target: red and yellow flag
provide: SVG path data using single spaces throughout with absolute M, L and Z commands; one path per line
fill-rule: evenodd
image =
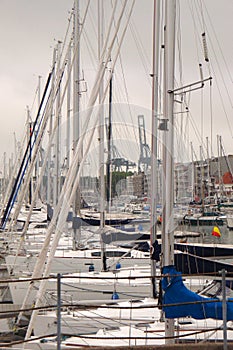
M 216 226 L 215 225 L 212 231 L 212 235 L 217 237 L 221 237 L 221 233 L 218 227 Z

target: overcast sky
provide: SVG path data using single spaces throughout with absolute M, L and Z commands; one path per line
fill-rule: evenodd
M 51 66 L 53 48 L 58 40 L 63 40 L 68 23 L 68 17 L 73 5 L 73 0 L 0 0 L 0 39 L 1 43 L 0 68 L 0 120 L 1 124 L 0 133 L 0 158 L 5 151 L 9 154 L 13 151 L 14 133 L 20 141 L 26 122 L 26 106 L 31 106 L 35 95 L 39 74 L 44 85 Z M 205 29 L 207 34 L 207 41 L 211 67 L 206 64 L 202 58 L 204 77 L 213 76 L 213 109 L 212 113 L 213 123 L 213 138 L 218 134 L 222 136 L 227 153 L 233 153 L 232 146 L 232 97 L 233 53 L 232 30 L 233 0 L 203 0 L 202 5 L 208 27 L 204 28 L 204 21 L 201 17 L 194 22 L 190 10 L 201 5 L 200 1 L 181 0 L 180 12 L 181 18 L 181 28 L 184 32 L 183 44 L 186 51 L 182 55 L 184 62 L 190 62 L 196 58 L 195 40 L 188 36 L 193 25 L 201 28 L 196 28 L 200 35 Z M 124 62 L 128 70 L 130 102 L 150 108 L 151 98 L 150 84 L 151 62 L 151 42 L 152 0 L 137 0 L 133 16 L 135 26 L 145 49 L 143 53 L 133 53 L 137 49 L 128 35 L 128 42 L 123 49 L 124 55 Z M 201 117 L 200 109 L 193 108 L 192 113 L 192 122 L 196 123 L 197 130 L 203 137 L 210 136 L 210 111 Z M 200 80 L 197 59 L 194 67 L 189 65 L 183 71 L 185 84 Z M 190 141 L 195 142 L 198 137 L 190 127 Z M 141 56 L 145 56 L 148 66 L 140 60 Z M 87 0 L 80 0 L 81 7 Z M 206 93 L 208 99 L 209 88 Z M 141 78 L 144 73 L 145 78 Z M 191 95 L 191 100 L 195 98 Z
M 1 156 L 4 151 L 13 151 L 12 145 L 14 132 L 16 133 L 17 139 L 20 140 L 24 129 L 26 118 L 26 106 L 31 107 L 34 99 L 38 81 L 38 75 L 42 76 L 42 89 L 51 67 L 53 49 L 57 40 L 62 40 L 65 34 L 68 22 L 69 12 L 72 8 L 73 0 L 44 0 L 40 1 L 34 0 L 0 0 L 0 38 L 1 44 L 0 67 L 0 117 L 1 123 L 0 136 Z

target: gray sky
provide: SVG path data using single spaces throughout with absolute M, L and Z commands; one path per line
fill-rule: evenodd
M 13 151 L 12 147 L 13 141 L 13 133 L 15 132 L 18 140 L 20 141 L 26 120 L 26 106 L 31 107 L 33 102 L 38 81 L 38 76 L 42 75 L 42 89 L 51 67 L 53 49 L 55 45 L 55 40 L 62 40 L 65 34 L 68 21 L 68 13 L 72 8 L 73 0 L 64 0 L 60 1 L 54 0 L 44 0 L 40 1 L 34 0 L 0 0 L 0 38 L 1 44 L 0 67 L 0 114 L 1 126 L 0 135 L 1 157 L 4 150 L 8 152 L 9 148 Z
M 1 124 L 0 135 L 0 159 L 5 151 L 9 155 L 13 150 L 13 133 L 20 141 L 25 126 L 26 118 L 26 105 L 32 106 L 38 81 L 38 76 L 42 75 L 42 87 L 45 82 L 51 66 L 52 54 L 56 41 L 64 38 L 68 22 L 69 12 L 72 8 L 73 0 L 0 0 L 0 39 L 1 43 L 0 68 L 0 120 Z M 209 77 L 209 72 L 213 76 L 212 101 L 212 112 L 210 107 L 200 107 L 202 97 L 205 102 L 210 98 L 210 88 L 206 89 L 201 98 L 200 92 L 189 96 L 190 101 L 194 104 L 190 108 L 192 116 L 190 127 L 190 141 L 196 142 L 198 151 L 199 144 L 198 137 L 202 134 L 203 138 L 210 137 L 210 113 L 212 113 L 213 128 L 213 141 L 216 142 L 216 134 L 221 134 L 227 153 L 232 153 L 232 106 L 233 44 L 231 38 L 232 28 L 233 0 L 202 0 L 202 8 L 206 18 L 196 17 L 189 12 L 200 7 L 201 1 L 180 0 L 181 29 L 184 33 L 182 39 L 182 62 L 183 66 L 182 77 L 184 84 L 196 81 L 200 79 L 198 64 L 196 45 L 193 35 L 193 24 L 200 36 L 204 29 L 207 34 L 207 42 L 211 66 L 205 63 L 202 57 L 204 77 Z M 128 87 L 130 102 L 149 109 L 151 105 L 151 90 L 149 73 L 151 73 L 151 42 L 152 0 L 136 0 L 133 19 L 136 30 L 140 37 L 144 50 L 138 52 L 129 30 L 127 35 L 122 55 Z M 199 136 L 192 129 L 191 123 L 196 123 L 196 131 Z M 81 7 L 87 0 L 80 0 Z M 213 146 L 214 150 L 216 156 L 216 146 Z M 145 62 L 141 60 L 143 55 Z

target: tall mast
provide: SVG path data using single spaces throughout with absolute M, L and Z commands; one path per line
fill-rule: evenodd
M 73 78 L 73 136 L 74 150 L 75 150 L 80 134 L 80 127 L 79 116 L 80 106 L 79 95 L 80 91 L 79 86 L 80 78 L 79 80 L 80 74 L 80 66 L 79 68 L 80 62 L 80 42 L 79 37 L 80 33 L 79 20 L 79 0 L 75 0 L 74 7 L 74 45 L 73 43 L 75 59 L 74 57 Z
M 28 139 L 27 141 L 29 145 L 29 156 L 28 154 L 29 161 L 31 161 L 32 145 L 32 121 L 31 119 L 29 107 L 27 105 L 27 116 L 28 134 Z M 30 178 L 28 190 L 28 203 L 26 203 L 26 206 L 31 204 L 32 194 L 32 178 Z
M 67 119 L 66 138 L 66 171 L 68 171 L 70 163 L 70 126 L 71 108 L 71 81 L 70 78 L 67 84 L 67 110 L 66 115 Z M 70 71 L 71 67 L 71 44 L 70 42 L 68 50 L 67 67 L 68 72 Z
M 163 167 L 164 171 L 163 192 L 163 209 L 162 232 L 162 266 L 174 265 L 174 231 L 173 216 L 174 194 L 174 110 L 173 112 L 174 104 L 174 78 L 175 44 L 175 24 L 176 0 L 166 0 L 165 7 L 165 16 L 164 39 L 165 48 L 164 55 L 165 60 L 164 63 L 164 106 L 163 111 L 165 122 L 168 120 L 168 129 L 164 127 L 163 138 Z M 168 337 L 165 343 L 174 343 L 172 337 L 174 334 L 174 319 L 165 319 L 165 336 Z
M 38 79 L 37 96 L 38 105 L 38 109 L 39 109 L 41 97 L 41 78 L 42 78 L 39 74 Z M 35 177 L 36 181 L 38 180 L 39 176 L 39 160 L 40 150 L 38 153 L 37 160 L 35 166 Z M 41 147 L 38 149 L 41 150 Z
M 104 116 L 103 93 L 103 81 L 100 83 L 99 94 L 100 111 L 99 118 L 99 172 L 100 194 L 100 204 L 99 202 L 100 210 L 100 230 L 101 235 L 104 229 L 105 223 L 105 192 L 104 169 Z M 103 0 L 98 0 L 98 59 L 100 63 L 102 48 L 103 50 L 103 31 L 104 33 L 103 26 Z M 105 249 L 105 245 L 101 237 L 101 242 L 102 264 L 102 269 L 104 272 L 107 268 L 106 263 Z
M 3 157 L 3 181 L 2 186 L 1 201 L 3 204 L 5 200 L 6 188 L 7 179 L 6 162 L 6 152 L 4 152 Z M 15 156 L 15 163 L 16 161 L 16 154 Z M 10 182 L 10 175 L 8 178 Z
M 56 132 L 55 154 L 55 162 L 54 193 L 54 207 L 57 203 L 60 192 L 60 175 L 61 177 L 60 170 L 60 165 L 61 147 L 60 142 L 61 144 L 61 134 L 60 136 L 61 130 L 61 112 L 60 105 L 61 95 L 60 88 L 59 86 L 58 91 L 56 98 L 56 115 L 58 112 L 58 122 Z M 61 62 L 61 43 L 62 42 L 58 41 L 57 48 L 57 74 L 58 78 L 60 76 Z
M 196 168 L 194 162 L 194 151 L 192 142 L 190 143 L 191 151 L 191 156 L 192 172 L 192 178 L 191 182 L 192 186 L 192 201 L 195 201 L 196 195 Z
M 221 146 L 221 136 L 219 135 L 217 135 L 217 142 L 218 158 L 218 169 L 219 185 L 219 198 L 220 202 L 223 196 L 223 186 L 224 188 L 223 184 L 221 168 L 222 149 Z
M 200 145 L 200 167 L 201 175 L 200 173 L 201 179 L 201 198 L 202 208 L 202 212 L 204 212 L 204 208 L 205 206 L 204 202 L 205 194 L 205 190 L 204 186 L 205 180 L 205 168 L 204 170 L 205 164 L 203 150 L 202 145 Z
M 113 77 L 112 75 L 109 84 L 109 116 L 108 120 L 107 137 L 107 148 L 108 154 L 106 170 L 106 196 L 107 208 L 107 212 L 111 211 L 110 210 L 111 198 L 110 200 L 111 194 L 111 176 L 110 172 L 111 162 L 111 155 L 112 147 L 111 143 L 112 139 L 112 83 Z
M 208 182 L 207 180 L 208 197 L 210 197 L 210 183 L 211 185 L 210 176 L 210 163 L 209 150 L 209 146 L 208 137 L 206 137 L 206 141 L 207 157 L 207 176 Z
M 154 12 L 153 35 L 153 61 L 152 84 L 152 124 L 151 147 L 151 224 L 150 233 L 151 247 L 155 248 L 157 232 L 157 199 L 158 195 L 157 191 L 158 173 L 158 162 L 157 139 L 158 113 L 158 76 L 159 66 L 160 28 L 160 6 L 161 8 L 160 0 L 154 0 Z M 152 286 L 152 297 L 157 297 L 156 286 L 156 281 L 155 277 L 156 271 L 156 256 L 153 260 L 153 252 L 151 255 L 151 266 Z
M 80 135 L 80 17 L 79 0 L 75 0 L 74 7 L 74 53 L 75 57 L 74 61 L 73 78 L 73 155 L 75 152 Z M 80 191 L 80 187 L 78 186 L 73 204 L 73 212 L 75 217 L 80 214 L 80 204 L 81 200 Z M 76 250 L 76 241 L 80 239 L 80 227 L 74 226 L 73 235 L 73 249 Z M 79 164 L 77 170 L 77 172 L 79 168 Z
M 51 168 L 52 162 L 52 152 L 50 148 L 48 156 L 47 179 L 47 201 L 48 211 L 50 207 L 55 206 L 54 197 L 54 192 L 52 195 L 52 186 L 51 181 L 52 183 L 51 175 L 49 169 Z M 49 119 L 49 141 L 50 139 L 52 134 L 53 124 L 53 108 L 51 108 L 51 113 Z M 53 96 L 55 84 L 55 75 L 54 73 L 52 77 L 51 89 L 51 93 Z M 52 67 L 55 67 L 57 55 L 56 57 L 56 49 L 54 48 L 53 52 Z M 51 217 L 48 218 L 51 219 Z

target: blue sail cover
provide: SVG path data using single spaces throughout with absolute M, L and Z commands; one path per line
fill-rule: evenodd
M 163 268 L 163 273 L 164 275 L 168 274 L 168 277 L 165 276 L 162 280 L 162 288 L 164 292 L 163 298 L 163 302 L 162 306 L 165 313 L 165 317 L 173 319 L 174 318 L 185 317 L 189 316 L 195 319 L 204 319 L 208 318 L 219 319 L 219 320 L 223 319 L 222 314 L 222 302 L 217 298 L 206 298 L 199 295 L 187 289 L 183 282 L 182 278 L 181 273 L 176 270 L 174 266 L 167 266 Z M 233 320 L 233 298 L 227 300 L 227 321 Z M 167 306 L 170 304 L 176 304 L 173 306 Z

